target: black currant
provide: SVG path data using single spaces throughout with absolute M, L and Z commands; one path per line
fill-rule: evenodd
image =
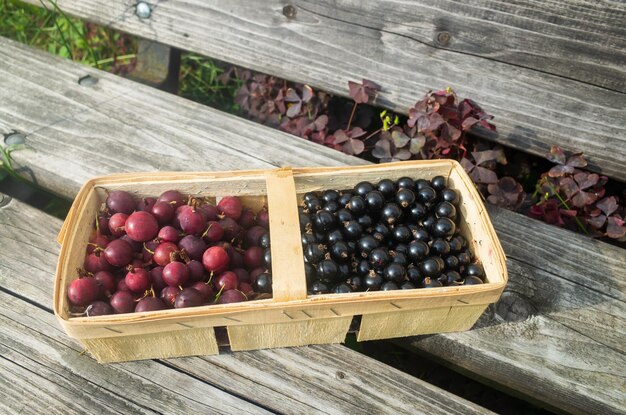
M 372 236 L 376 239 L 381 242 L 386 241 L 391 237 L 391 232 L 388 226 L 382 223 L 376 223 L 373 228 L 372 231 Z
M 421 274 L 425 277 L 434 277 L 441 273 L 443 269 L 443 267 L 434 257 L 430 257 L 417 264 Z
M 317 211 L 314 216 L 314 220 L 313 222 L 316 230 L 321 231 L 328 231 L 336 227 L 336 223 L 335 216 L 331 213 L 325 210 Z
M 415 185 L 415 183 L 412 178 L 406 177 L 400 177 L 396 182 L 398 189 L 402 189 L 404 188 L 409 189 L 413 189 Z
M 402 216 L 402 209 L 395 203 L 388 203 L 384 205 L 381 214 L 381 218 L 383 222 L 387 224 L 392 225 L 399 222 Z
M 327 284 L 319 280 L 317 280 L 313 282 L 309 288 L 310 293 L 313 294 L 324 294 L 329 292 L 329 289 Z
M 342 191 L 341 193 L 338 201 L 341 206 L 343 206 L 347 205 L 349 201 L 354 195 L 354 193 L 350 191 Z
M 330 259 L 323 259 L 318 263 L 317 270 L 317 274 L 319 279 L 325 281 L 330 281 L 336 278 L 338 273 L 338 268 L 337 263 Z
M 456 253 L 460 252 L 465 248 L 467 244 L 465 238 L 460 235 L 456 235 L 451 238 L 449 242 L 451 250 L 452 253 Z
M 457 213 L 455 206 L 451 202 L 443 201 L 436 205 L 434 209 L 434 213 L 438 218 L 445 217 L 455 220 Z
M 315 192 L 308 192 L 304 194 L 303 198 L 304 202 L 307 202 L 313 199 L 318 199 L 318 194 Z
M 270 247 L 270 236 L 269 232 L 264 232 L 260 237 L 258 241 L 258 243 L 260 247 L 265 249 Z
M 347 205 L 345 206 L 355 215 L 360 215 L 366 212 L 366 204 L 364 199 L 360 196 L 353 196 L 349 201 Z
M 302 212 L 300 213 L 299 214 L 299 219 L 300 229 L 302 233 L 312 226 L 311 216 L 307 213 Z
M 385 198 L 381 192 L 377 190 L 374 190 L 367 193 L 364 198 L 367 206 L 367 210 L 372 213 L 378 214 L 381 210 L 385 202 Z
M 413 223 L 417 223 L 423 219 L 426 215 L 427 211 L 423 204 L 419 203 L 416 203 L 411 206 L 410 207 L 407 213 L 408 213 L 408 221 L 412 222 Z
M 338 262 L 345 262 L 349 260 L 351 253 L 347 243 L 340 240 L 331 245 L 329 249 L 329 253 L 334 260 Z
M 428 245 L 423 241 L 415 240 L 408 243 L 408 252 L 407 256 L 412 262 L 416 264 L 426 258 L 429 254 L 430 250 Z
M 427 277 L 420 283 L 419 287 L 422 288 L 429 288 L 442 287 L 442 286 L 441 282 L 436 279 L 428 277 Z
M 443 217 L 436 220 L 432 226 L 431 231 L 433 235 L 447 238 L 453 236 L 456 230 L 456 226 L 454 222 L 450 219 L 446 217 Z
M 439 280 L 442 284 L 446 286 L 453 285 L 459 285 L 461 284 L 463 280 L 461 276 L 457 271 L 451 270 L 443 273 L 439 279 Z
M 367 257 L 372 250 L 380 245 L 379 241 L 371 235 L 365 235 L 360 238 L 357 242 L 357 248 L 363 258 Z
M 333 213 L 337 212 L 341 207 L 337 201 L 330 201 L 332 202 L 328 202 L 324 205 L 323 210 L 328 212 Z
M 314 213 L 320 210 L 322 210 L 322 206 L 321 202 L 318 198 L 314 198 L 305 202 L 305 205 L 310 213 Z
M 445 257 L 444 256 L 445 268 L 448 270 L 458 270 L 460 266 L 460 262 L 458 258 L 454 255 L 449 255 Z
M 353 276 L 349 278 L 348 283 L 351 287 L 353 291 L 358 291 L 361 289 L 362 281 L 362 277 L 358 276 Z
M 415 189 L 418 191 L 426 187 L 431 187 L 431 185 L 429 181 L 424 179 L 419 179 L 415 181 Z
M 402 188 L 397 191 L 395 198 L 395 201 L 403 208 L 407 208 L 415 202 L 416 197 L 414 192 L 409 188 Z
M 377 190 L 383 194 L 385 198 L 389 199 L 394 197 L 396 190 L 396 186 L 394 182 L 392 180 L 388 179 L 383 179 L 377 183 Z
M 310 244 L 306 246 L 304 252 L 305 258 L 309 263 L 316 264 L 324 259 L 325 255 L 326 247 L 321 244 Z
M 301 241 L 303 246 L 305 246 L 311 244 L 317 244 L 318 242 L 314 234 L 312 233 L 306 232 L 301 235 Z
M 264 263 L 267 269 L 271 269 L 271 264 L 272 266 L 271 259 L 271 250 L 272 249 L 269 248 L 265 249 L 263 259 L 264 259 Z
M 363 197 L 368 193 L 373 190 L 374 190 L 374 187 L 372 183 L 366 181 L 362 181 L 355 186 L 354 190 L 358 196 L 359 195 Z
M 409 280 L 410 281 L 414 284 L 417 285 L 421 283 L 424 277 L 422 275 L 417 267 L 411 265 L 407 267 L 407 276 Z
M 395 282 L 391 281 L 386 281 L 380 286 L 380 290 L 383 291 L 398 290 L 399 288 L 397 284 Z
M 399 264 L 395 263 L 391 263 L 384 268 L 383 273 L 383 278 L 388 281 L 394 281 L 392 282 L 400 283 L 405 280 L 406 275 L 406 271 L 405 267 Z
M 400 243 L 396 245 L 394 249 L 396 253 L 401 253 L 407 255 L 408 253 L 408 245 L 406 244 Z
M 342 222 L 350 221 L 354 219 L 354 216 L 351 211 L 345 208 L 341 208 L 343 209 L 339 209 L 336 213 L 337 220 L 341 223 Z
M 436 176 L 431 179 L 431 187 L 437 191 L 440 191 L 444 189 L 446 185 L 446 179 L 442 176 Z
M 366 214 L 362 215 L 357 218 L 358 223 L 362 226 L 363 229 L 366 229 L 371 228 L 374 222 L 371 216 Z
M 343 232 L 346 239 L 352 240 L 356 240 L 362 236 L 362 231 L 363 231 L 362 227 L 357 221 L 353 220 L 352 221 L 344 222 L 343 227 Z
M 409 262 L 406 254 L 401 252 L 395 251 L 393 251 L 393 255 L 391 251 L 390 252 L 390 253 L 392 257 L 392 263 L 396 263 L 401 265 L 405 267 L 407 266 Z
M 484 279 L 484 270 L 481 264 L 473 263 L 466 266 L 464 275 L 467 276 L 472 276 L 477 277 L 481 279 Z
M 392 231 L 392 235 L 394 240 L 398 243 L 407 243 L 412 240 L 413 236 L 411 231 L 408 226 L 402 225 L 396 225 Z
M 370 272 L 371 268 L 368 261 L 365 259 L 361 260 L 359 260 L 357 265 L 356 266 L 356 270 L 357 274 L 362 275 L 366 275 Z
M 422 226 L 426 229 L 430 231 L 431 231 L 432 226 L 434 225 L 437 220 L 436 216 L 432 214 L 429 214 L 426 218 L 422 220 Z
M 350 264 L 346 262 L 344 263 L 338 263 L 338 278 L 345 279 L 346 279 L 352 274 Z
M 414 240 L 422 241 L 427 243 L 431 241 L 431 237 L 429 232 L 426 229 L 420 228 L 419 229 L 412 231 Z
M 369 262 L 372 267 L 377 268 L 383 268 L 390 262 L 390 258 L 387 248 L 379 247 L 372 250 L 369 255 Z
M 331 292 L 337 294 L 344 293 L 348 293 L 352 292 L 351 286 L 346 283 L 342 283 L 332 288 Z
M 383 283 L 383 279 L 382 276 L 374 272 L 370 272 L 369 274 L 362 278 L 362 288 L 368 291 L 378 291 Z
M 442 200 L 453 204 L 457 204 L 459 201 L 459 197 L 457 191 L 453 189 L 447 188 L 442 190 L 440 195 Z
M 404 290 L 409 289 L 414 289 L 417 287 L 412 282 L 408 281 L 405 281 L 400 287 L 400 289 Z
M 326 234 L 325 241 L 327 243 L 330 245 L 336 243 L 337 241 L 341 241 L 345 239 L 341 230 L 342 229 L 334 229 L 332 230 Z
M 479 278 L 475 276 L 469 276 L 467 277 L 466 277 L 463 284 L 466 285 L 474 285 L 483 284 L 483 281 Z
M 327 203 L 332 202 L 338 202 L 340 197 L 339 193 L 335 190 L 327 190 L 323 192 L 322 196 L 322 200 Z
M 425 204 L 430 204 L 436 199 L 437 195 L 436 191 L 431 187 L 427 186 L 417 191 L 416 198 L 418 202 Z
M 430 250 L 432 254 L 440 256 L 445 256 L 449 254 L 451 250 L 448 241 L 442 238 L 436 238 L 431 242 L 430 246 Z
M 465 266 L 471 263 L 472 257 L 471 253 L 468 251 L 462 251 L 456 255 L 459 261 L 460 266 Z

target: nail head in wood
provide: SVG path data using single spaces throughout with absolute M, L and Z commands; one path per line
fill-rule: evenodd
M 78 81 L 79 85 L 89 87 L 93 86 L 98 83 L 98 78 L 94 77 L 90 75 L 85 75 L 87 76 L 80 77 Z
M 143 19 L 147 19 L 150 18 L 151 14 L 151 6 L 144 2 L 138 2 L 136 6 L 136 14 L 139 18 Z
M 288 18 L 290 18 L 290 19 L 295 17 L 297 13 L 297 9 L 292 5 L 288 4 L 283 7 L 283 15 Z
M 451 37 L 450 33 L 446 31 L 442 31 L 444 32 L 439 32 L 436 37 L 436 41 L 439 45 L 444 46 L 448 45 L 450 41 Z
M 25 137 L 23 134 L 14 132 L 6 135 L 4 139 L 4 143 L 8 146 L 13 145 L 20 145 L 25 143 Z

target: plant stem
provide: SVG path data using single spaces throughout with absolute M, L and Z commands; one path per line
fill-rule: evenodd
M 351 124 L 353 120 L 355 114 L 356 108 L 358 104 L 355 101 L 353 107 L 348 123 L 347 130 L 347 131 L 350 130 Z
M 370 138 L 381 132 L 382 128 L 379 128 L 379 129 L 375 131 L 362 140 L 364 142 Z
M 115 57 L 107 58 L 97 61 L 97 66 L 99 66 L 103 64 L 114 62 L 116 60 L 120 61 L 121 60 L 128 60 L 132 59 L 136 57 L 136 54 L 127 54 L 129 55 L 124 55 Z
M 550 188 L 562 205 L 568 210 L 572 210 L 567 203 L 554 188 L 550 183 L 546 181 L 546 183 Z M 590 235 L 586 228 L 577 216 L 572 217 L 579 227 L 585 234 L 589 236 Z

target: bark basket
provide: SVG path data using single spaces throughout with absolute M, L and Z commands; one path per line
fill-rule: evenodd
M 266 170 L 199 173 L 173 172 L 118 174 L 95 178 L 86 182 L 79 192 L 59 234 L 60 252 L 55 281 L 54 312 L 68 335 L 79 340 L 100 362 L 111 362 L 219 353 L 215 327 L 226 327 L 232 351 L 343 342 L 354 316 L 361 316 L 357 337 L 359 341 L 435 333 L 468 330 L 489 304 L 498 300 L 508 279 L 504 254 L 480 197 L 470 179 L 458 162 L 448 160 L 392 163 L 376 165 L 324 168 L 289 168 Z M 66 294 L 67 285 L 78 276 L 76 269 L 82 267 L 86 248 L 97 212 L 106 197 L 105 190 L 127 190 L 137 197 L 156 196 L 168 189 L 176 189 L 186 194 L 218 199 L 227 195 L 239 195 L 245 206 L 256 208 L 267 205 L 269 209 L 273 276 L 273 298 L 249 302 L 150 312 L 94 317 L 70 317 Z M 385 177 L 394 180 L 404 176 L 429 179 L 438 175 L 447 177 L 449 186 L 456 189 L 460 195 L 458 227 L 471 245 L 471 250 L 484 267 L 487 280 L 483 285 L 375 292 L 307 296 L 297 206 L 305 192 L 327 189 L 349 189 L 362 180 L 375 182 Z

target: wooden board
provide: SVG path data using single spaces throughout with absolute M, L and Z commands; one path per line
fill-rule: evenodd
M 0 244 L 3 248 L 3 259 L 0 263 L 0 323 L 4 329 L 0 332 L 1 368 L 10 374 L 11 388 L 2 388 L 0 404 L 3 413 L 17 412 L 25 405 L 24 396 L 29 396 L 29 410 L 38 412 L 67 413 L 67 408 L 76 408 L 75 413 L 90 413 L 131 412 L 148 413 L 152 411 L 163 413 L 195 411 L 202 413 L 329 413 L 333 414 L 375 412 L 448 414 L 489 413 L 484 409 L 342 346 L 309 347 L 230 353 L 212 357 L 171 359 L 166 361 L 143 361 L 101 366 L 87 355 L 81 354 L 82 348 L 65 334 L 49 309 L 57 247 L 54 237 L 62 222 L 12 199 L 0 209 Z M 24 256 L 33 256 L 40 252 L 35 263 L 24 261 Z M 349 399 L 356 394 L 360 399 Z
M 0 135 L 15 131 L 26 133 L 26 149 L 13 152 L 14 165 L 23 176 L 60 195 L 73 199 L 82 183 L 93 176 L 121 172 L 177 170 L 197 171 L 228 170 L 234 167 L 259 168 L 290 166 L 357 164 L 357 159 L 293 136 L 232 116 L 135 82 L 64 60 L 0 37 L 0 88 L 3 92 L 0 102 Z M 78 85 L 78 79 L 88 74 L 98 78 L 97 84 L 91 87 Z
M 471 97 L 495 117 L 500 134 L 489 138 L 543 157 L 553 143 L 569 151 L 585 151 L 592 169 L 626 181 L 626 172 L 622 167 L 626 145 L 626 82 L 624 56 L 626 7 L 623 3 L 582 1 L 545 3 L 538 0 L 509 2 L 486 0 L 464 4 L 442 0 L 434 2 L 364 1 L 291 2 L 296 12 L 292 19 L 283 14 L 284 1 L 250 2 L 242 0 L 228 2 L 171 0 L 154 6 L 150 19 L 140 20 L 125 0 L 110 1 L 105 8 L 99 0 L 59 0 L 57 5 L 68 13 L 153 40 L 303 83 L 341 95 L 347 95 L 347 81 L 369 79 L 384 87 L 376 103 L 403 113 L 425 92 L 450 86 L 462 97 Z M 445 31 L 452 35 L 447 49 L 433 43 L 433 38 Z
M 469 332 L 410 338 L 401 341 L 402 345 L 429 353 L 474 376 L 565 412 L 606 414 L 621 413 L 626 406 L 626 322 L 626 257 L 624 250 L 555 227 L 547 226 L 531 219 L 505 210 L 490 207 L 489 211 L 508 258 L 509 282 L 501 300 L 484 315 L 474 329 Z

